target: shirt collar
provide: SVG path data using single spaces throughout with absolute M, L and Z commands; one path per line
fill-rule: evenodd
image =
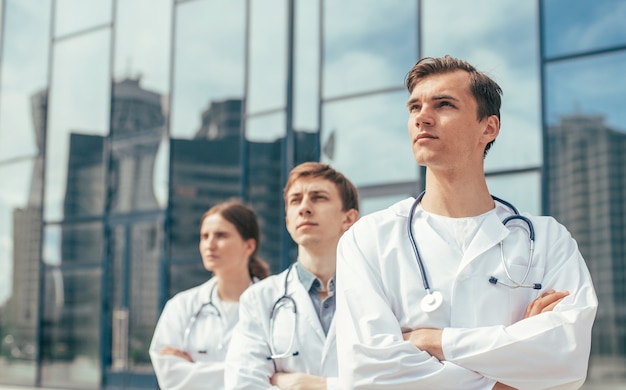
M 325 290 L 326 286 L 322 286 L 322 282 L 312 273 L 306 269 L 298 260 L 295 265 L 299 280 L 304 287 L 306 291 L 314 291 Z M 334 294 L 335 290 L 335 274 L 330 280 L 328 288 L 330 293 Z

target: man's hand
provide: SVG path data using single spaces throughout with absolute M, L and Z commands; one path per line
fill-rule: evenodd
M 275 373 L 270 380 L 271 384 L 278 387 L 283 390 L 326 390 L 326 378 L 300 373 Z
M 554 290 L 549 290 L 544 292 L 541 296 L 530 303 L 527 307 L 523 319 L 528 318 L 544 312 L 552 311 L 557 304 L 562 301 L 565 297 L 569 295 L 569 291 L 561 291 L 557 292 Z
M 160 355 L 170 355 L 178 357 L 193 363 L 194 362 L 192 358 L 187 353 L 183 351 L 170 346 L 167 346 L 162 348 L 159 352 Z
M 432 356 L 435 357 L 441 361 L 445 360 L 442 348 L 442 336 L 443 330 L 441 329 L 421 328 L 423 329 L 417 329 L 403 334 L 403 339 L 409 341 L 419 349 L 428 353 Z

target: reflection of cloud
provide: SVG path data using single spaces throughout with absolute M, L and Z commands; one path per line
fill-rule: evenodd
M 626 112 L 623 108 L 623 103 L 626 98 L 626 80 L 623 76 L 623 69 L 626 62 L 626 54 L 621 53 L 555 64 L 548 67 L 546 72 L 547 106 L 548 119 L 550 123 L 557 123 L 560 116 L 575 112 L 578 106 L 585 114 L 601 114 L 606 116 L 608 125 L 622 130 L 626 130 Z
M 388 182 L 417 180 L 417 168 L 412 153 L 407 130 L 406 91 L 389 95 L 371 96 L 328 104 L 324 113 L 324 129 L 336 129 L 335 154 L 331 164 L 344 173 L 358 186 Z M 324 145 L 330 134 L 322 134 Z
M 550 56 L 608 47 L 625 43 L 624 34 L 624 20 L 626 20 L 626 5 L 623 1 L 605 0 L 598 0 L 588 3 L 580 3 L 580 6 L 573 5 L 567 0 L 553 1 L 544 3 L 546 17 L 553 23 L 546 25 L 546 51 Z M 567 7 L 568 11 L 565 16 L 562 10 Z
M 43 88 L 46 84 L 47 68 L 47 52 L 46 48 L 49 42 L 49 2 L 36 5 L 32 2 L 7 2 L 5 15 L 12 15 L 4 18 L 2 65 L 2 99 L 0 103 L 0 160 L 21 156 L 33 155 L 38 151 L 35 144 L 30 104 L 30 95 Z
M 171 123 L 171 134 L 178 138 L 192 136 L 200 127 L 201 114 L 211 102 L 243 97 L 244 62 L 244 10 L 242 1 L 214 2 L 198 2 L 182 3 L 177 6 L 177 20 L 186 22 L 176 24 L 175 38 L 176 56 L 174 66 L 174 78 Z

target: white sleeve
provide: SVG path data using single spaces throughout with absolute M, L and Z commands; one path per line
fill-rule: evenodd
M 157 323 L 151 343 L 149 352 L 159 385 L 162 390 L 197 389 L 202 388 L 215 383 L 219 388 L 223 382 L 224 368 L 223 362 L 190 362 L 184 359 L 170 355 L 160 355 L 159 350 L 167 345 L 183 350 L 183 333 L 189 319 L 185 317 L 180 308 L 176 307 L 180 302 L 169 300 L 166 305 Z
M 550 312 L 540 314 L 520 321 L 512 325 L 475 328 L 444 328 L 442 344 L 446 359 L 469 369 L 477 371 L 515 388 L 522 389 L 556 388 L 563 389 L 578 389 L 585 380 L 591 344 L 591 331 L 597 308 L 597 299 L 588 270 L 575 242 L 563 226 L 553 227 L 536 235 L 544 235 L 547 262 L 551 268 L 546 270 L 543 281 L 543 290 L 569 291 L 570 295 Z
M 339 379 L 344 388 L 353 389 L 401 389 L 428 388 L 445 390 L 472 389 L 492 389 L 495 381 L 450 362 L 441 362 L 427 353 L 419 350 L 411 343 L 403 340 L 401 329 L 397 319 L 391 310 L 383 289 L 375 253 L 362 253 L 353 225 L 342 237 L 338 246 L 337 267 L 337 302 L 336 319 L 339 366 Z M 359 236 L 362 242 L 372 242 L 372 237 Z
M 269 317 L 269 312 L 265 313 L 256 296 L 248 290 L 240 296 L 239 307 L 239 321 L 233 332 L 226 358 L 225 371 L 225 385 L 228 390 L 269 389 L 278 389 L 270 384 L 270 379 L 275 372 L 273 361 L 267 359 L 270 354 L 266 333 L 266 321 L 262 320 L 263 316 Z

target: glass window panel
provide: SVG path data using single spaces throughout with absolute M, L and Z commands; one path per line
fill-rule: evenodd
M 117 21 L 115 63 L 115 81 L 113 89 L 113 107 L 111 127 L 112 139 L 111 171 L 109 178 L 112 189 L 111 198 L 111 212 L 127 212 L 133 210 L 148 210 L 165 207 L 167 200 L 168 143 L 163 141 L 165 134 L 169 72 L 169 66 L 171 5 L 169 1 L 132 0 L 120 2 Z
M 319 24 L 319 0 L 315 1 L 298 1 L 295 8 L 295 40 L 294 61 L 295 65 L 294 80 L 294 110 L 293 127 L 298 130 L 315 131 L 319 128 L 318 119 L 319 95 L 319 63 L 320 59 Z
M 287 0 L 252 0 L 250 4 L 249 45 L 249 67 L 248 71 L 249 83 L 247 94 L 247 112 L 252 113 L 285 107 L 287 64 L 286 56 L 287 52 Z
M 623 108 L 623 103 L 626 99 L 626 80 L 623 76 L 623 71 L 626 60 L 626 52 L 607 54 L 593 57 L 550 64 L 546 67 L 546 99 L 547 119 L 550 124 L 557 124 L 565 117 L 578 114 L 585 115 L 602 115 L 607 125 L 626 131 L 626 112 Z
M 626 44 L 626 3 L 622 0 L 598 0 L 590 2 L 583 0 L 545 0 L 540 2 L 543 6 L 544 30 L 544 47 L 545 55 L 549 57 L 572 54 Z
M 188 140 L 184 139 L 172 139 L 171 186 L 169 243 L 170 257 L 178 260 L 183 259 L 196 259 L 198 255 L 198 245 L 200 222 L 201 215 L 209 208 L 218 202 L 241 195 L 241 174 L 240 141 L 241 137 L 226 137 L 213 140 L 201 139 Z M 239 114 L 241 109 L 236 109 Z
M 117 9 L 114 76 L 117 82 L 126 79 L 140 79 L 143 87 L 149 90 L 153 90 L 165 96 L 168 90 L 169 78 L 169 64 L 171 28 L 171 0 L 126 0 L 118 1 Z
M 324 1 L 324 66 L 323 97 L 326 98 L 391 87 L 402 87 L 406 72 L 415 63 L 417 55 L 417 1 L 393 0 L 389 1 L 369 0 L 351 0 L 347 1 Z
M 104 183 L 103 150 L 104 137 L 108 132 L 109 114 L 109 82 L 108 62 L 110 31 L 102 31 L 56 44 L 54 58 L 52 87 L 49 100 L 48 128 L 46 162 L 46 201 L 44 212 L 47 220 L 84 215 L 102 214 L 104 206 Z
M 577 241 L 580 251 L 587 261 L 599 301 L 604 303 L 597 314 L 592 334 L 592 348 L 588 382 L 594 384 L 621 383 L 626 375 L 626 352 L 622 346 L 626 345 L 626 313 L 621 308 L 626 307 L 626 277 L 624 271 L 626 260 L 626 230 L 623 225 L 626 220 L 626 181 L 624 173 L 626 144 L 626 114 L 623 109 L 626 93 L 623 74 L 626 52 L 619 52 L 560 62 L 546 66 L 546 101 L 548 124 L 547 133 L 549 149 L 547 153 L 549 212 L 565 225 Z
M 204 268 L 199 253 L 197 262 L 180 264 L 172 264 L 169 269 L 170 287 L 168 297 L 172 297 L 177 293 L 199 285 L 205 282 L 211 278 L 212 274 Z
M 44 231 L 43 250 L 43 260 L 46 264 L 59 266 L 60 265 L 83 264 L 98 264 L 102 262 L 103 246 L 103 232 L 102 223 L 98 221 L 58 225 L 54 224 L 47 224 Z
M 152 369 L 148 353 L 149 345 L 157 319 L 159 307 L 159 269 L 163 236 L 162 221 L 156 220 L 112 227 L 112 240 L 113 270 L 111 298 L 114 316 L 120 310 L 128 313 L 128 317 L 123 320 L 123 334 L 127 334 L 127 345 L 120 348 L 126 348 L 126 355 L 117 353 L 116 348 L 117 342 L 113 346 L 113 368 L 130 368 L 142 371 L 151 371 Z M 114 318 L 113 338 L 117 339 L 120 329 L 116 327 Z M 120 358 L 128 361 L 121 364 L 117 362 Z
M 94 0 L 90 1 L 78 0 L 56 0 L 56 6 L 55 37 L 58 37 L 74 33 L 111 22 L 112 6 L 112 0 Z
M 541 176 L 539 171 L 527 173 L 508 175 L 488 176 L 487 179 L 488 186 L 491 194 L 513 204 L 520 212 L 527 212 L 536 215 L 541 215 Z
M 221 104 L 233 100 L 241 101 L 244 93 L 245 11 L 243 1 L 218 0 L 220 1 L 198 1 L 179 4 L 176 9 L 176 15 L 174 79 L 170 133 L 175 138 L 192 138 L 199 133 L 209 133 L 208 128 L 217 117 L 208 114 Z M 240 129 L 232 127 L 233 132 Z M 211 133 L 211 138 L 217 137 Z
M 44 386 L 48 387 L 94 389 L 98 389 L 101 381 L 100 356 L 100 330 L 102 293 L 101 284 L 101 268 L 79 268 L 65 269 L 54 265 L 47 268 L 45 277 L 46 299 L 44 311 L 47 317 L 43 322 L 42 359 L 41 379 Z
M 42 148 L 46 102 L 41 93 L 46 87 L 47 79 L 49 37 L 50 1 L 5 1 L 5 11 L 0 73 L 2 98 L 0 102 L 0 161 L 12 159 L 18 157 L 42 154 Z
M 499 170 L 541 165 L 541 133 L 539 52 L 537 32 L 538 28 L 536 2 L 522 2 L 515 0 L 498 1 L 480 0 L 469 2 L 461 0 L 443 2 L 425 2 L 423 8 L 423 53 L 427 56 L 442 56 L 446 54 L 468 61 L 493 78 L 504 89 L 501 112 L 501 131 L 485 162 L 485 170 Z M 441 28 L 441 20 L 455 20 L 455 23 L 447 24 L 445 30 Z M 481 14 L 480 18 L 466 16 Z
M 285 137 L 286 132 L 285 117 L 284 111 L 278 113 L 248 118 L 246 125 L 246 140 L 250 142 L 274 142 L 279 139 Z
M 408 112 L 406 108 L 407 92 L 398 93 L 370 96 L 325 104 L 323 115 L 322 150 L 322 161 L 329 163 L 342 172 L 357 186 L 418 180 L 418 167 L 415 162 L 407 129 Z
M 39 294 L 41 207 L 40 197 L 41 181 L 41 160 L 31 159 L 9 164 L 0 164 L 0 182 L 3 183 L 0 192 L 0 377 L 4 383 L 30 385 L 34 384 L 36 376 L 36 364 Z

